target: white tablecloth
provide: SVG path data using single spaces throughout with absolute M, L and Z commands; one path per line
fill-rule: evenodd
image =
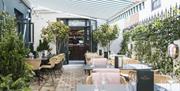
M 141 64 L 127 64 L 123 66 L 123 69 L 152 69 L 152 67 L 147 66 L 149 65 Z
M 154 91 L 180 91 L 180 83 L 174 83 L 171 85 L 167 83 L 167 84 L 163 84 L 161 83 L 161 84 L 155 84 L 156 86 L 158 86 L 158 87 L 156 87 L 156 89 Z M 159 87 L 160 87 L 160 88 Z

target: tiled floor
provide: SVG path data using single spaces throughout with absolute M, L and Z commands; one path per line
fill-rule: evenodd
M 32 90 L 33 91 L 75 91 L 76 85 L 78 84 L 85 83 L 86 74 L 85 76 L 84 71 L 82 67 L 83 67 L 83 64 L 68 64 L 70 65 L 66 65 L 62 68 L 64 68 L 63 72 L 61 76 L 59 74 L 57 78 L 54 78 L 54 83 L 51 78 L 46 77 L 47 79 L 47 80 L 43 82 L 42 81 L 40 86 L 36 83 L 38 82 L 33 82 L 31 86 Z

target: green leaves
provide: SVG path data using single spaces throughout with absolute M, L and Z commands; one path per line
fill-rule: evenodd
M 29 87 L 28 89 L 28 85 L 30 84 L 26 83 L 26 82 L 24 78 L 20 78 L 14 81 L 12 78 L 12 74 L 10 74 L 6 76 L 0 76 L 0 91 L 31 91 Z
M 31 77 L 31 70 L 28 69 L 24 61 L 25 61 L 24 59 L 29 50 L 29 49 L 26 48 L 23 40 L 16 31 L 16 24 L 14 20 L 14 17 L 12 17 L 6 13 L 2 12 L 0 12 L 0 33 L 0 54 L 0 90 L 7 91 L 15 91 L 28 87 L 28 84 Z
M 63 40 L 67 40 L 69 35 L 69 27 L 64 24 L 63 23 L 58 21 L 59 22 L 56 22 L 48 23 L 48 26 L 47 27 L 42 29 L 42 38 L 44 38 L 50 41 L 56 41 L 56 39 Z
M 133 29 L 128 31 L 123 34 L 124 41 L 123 41 L 121 53 L 125 54 L 128 50 L 127 51 L 127 46 L 128 42 L 130 42 L 134 41 L 135 42 L 134 49 L 135 52 L 137 57 L 140 61 L 143 60 L 147 63 L 152 64 L 155 69 L 160 69 L 161 72 L 165 73 L 172 72 L 173 68 L 173 64 L 172 59 L 168 57 L 167 52 L 167 48 L 169 44 L 170 43 L 171 43 L 175 40 L 180 39 L 180 31 L 179 33 L 180 25 L 180 21 L 178 18 L 174 17 L 170 17 L 163 20 L 157 19 L 154 21 L 148 24 L 144 25 L 139 25 L 134 28 Z M 132 38 L 132 41 L 131 40 Z
M 42 35 L 41 35 L 43 39 L 49 40 L 47 41 L 50 42 L 54 41 L 55 42 L 57 47 L 56 46 L 57 50 L 56 48 L 57 53 L 60 53 L 62 49 L 60 48 L 62 47 L 66 44 L 68 43 L 69 33 L 69 27 L 67 26 L 63 23 L 59 21 L 55 22 L 49 23 L 47 27 L 42 29 Z
M 104 24 L 100 26 L 100 28 L 99 26 L 97 30 L 93 32 L 93 37 L 96 42 L 101 43 L 99 44 L 103 47 L 105 47 L 109 44 L 107 43 L 111 43 L 109 42 L 117 38 L 118 36 L 118 28 L 115 24 L 112 28 L 111 26 L 107 24 Z
M 38 53 L 39 52 L 45 50 L 49 50 L 48 40 L 47 39 L 43 39 L 43 41 L 42 43 L 40 39 L 39 42 L 39 46 L 37 48 Z

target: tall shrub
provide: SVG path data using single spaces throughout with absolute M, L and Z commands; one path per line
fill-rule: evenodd
M 25 63 L 24 57 L 25 57 L 28 52 L 28 50 L 25 46 L 23 40 L 18 34 L 16 31 L 16 25 L 14 17 L 12 17 L 6 13 L 2 12 L 0 14 L 1 21 L 0 28 L 1 32 L 0 47 L 0 90 L 7 91 L 14 90 L 12 91 L 19 90 L 20 90 L 26 87 L 28 87 L 30 78 L 32 76 L 31 74 L 31 70 L 29 70 L 29 68 Z M 5 79 L 6 78 L 8 79 Z

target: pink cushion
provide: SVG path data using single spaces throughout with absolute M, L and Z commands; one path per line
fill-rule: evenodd
M 92 70 L 94 71 L 92 72 L 114 72 L 119 73 L 119 69 L 113 68 L 97 68 Z
M 92 58 L 91 61 L 91 63 L 95 65 L 96 66 L 103 65 L 107 65 L 107 58 Z
M 119 73 L 109 72 L 105 73 L 99 72 L 95 73 L 92 73 L 92 79 L 93 83 L 98 85 L 102 84 L 102 80 L 104 79 L 106 84 L 120 84 L 120 74 Z

